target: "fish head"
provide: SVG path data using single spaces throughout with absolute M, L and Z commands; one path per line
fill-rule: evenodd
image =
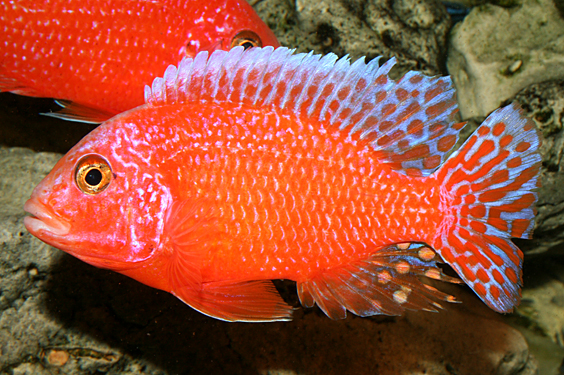
M 229 50 L 236 46 L 242 46 L 246 48 L 272 46 L 276 48 L 281 46 L 273 32 L 261 19 L 249 4 L 244 0 L 228 0 L 219 2 L 212 0 L 208 6 L 199 6 L 199 17 L 195 17 L 195 24 L 188 32 L 186 45 L 181 50 L 181 58 L 186 57 L 194 58 L 197 53 L 204 51 L 211 53 L 216 50 Z
M 117 271 L 133 268 L 136 264 L 150 258 L 159 247 L 167 208 L 171 200 L 168 188 L 152 165 L 148 150 L 139 145 L 139 151 L 133 152 L 131 143 L 145 137 L 134 125 L 119 128 L 119 115 L 101 125 L 88 135 L 59 160 L 53 169 L 33 191 L 24 208 L 30 215 L 23 220 L 29 232 L 44 242 L 60 249 L 92 265 Z

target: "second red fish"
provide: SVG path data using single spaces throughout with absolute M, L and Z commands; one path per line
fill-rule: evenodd
M 200 51 L 228 50 L 234 46 L 279 46 L 275 36 L 245 0 L 164 0 L 154 1 L 132 0 L 17 0 L 1 2 L 0 9 L 0 89 L 23 95 L 63 99 L 67 107 L 55 116 L 69 119 L 100 122 L 116 114 L 143 104 L 143 86 L 162 73 L 168 65 L 178 63 L 185 57 L 193 57 Z

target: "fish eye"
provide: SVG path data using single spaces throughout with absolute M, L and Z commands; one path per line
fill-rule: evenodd
M 109 185 L 112 179 L 112 172 L 109 163 L 102 157 L 98 155 L 86 155 L 79 160 L 75 169 L 75 174 L 74 176 L 76 184 L 82 192 L 91 195 L 95 195 L 106 189 Z
M 262 43 L 258 35 L 252 31 L 248 30 L 244 30 L 235 35 L 235 36 L 232 40 L 231 44 L 231 48 L 238 46 L 243 46 L 245 50 L 254 47 L 262 47 Z

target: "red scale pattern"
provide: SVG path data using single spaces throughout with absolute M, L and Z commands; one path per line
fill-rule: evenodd
M 204 280 L 287 278 L 299 281 L 309 279 L 313 275 L 358 259 L 364 259 L 382 246 L 396 242 L 421 241 L 432 231 L 437 219 L 435 190 L 426 181 L 415 181 L 392 170 L 376 158 L 366 142 L 349 141 L 335 128 L 312 127 L 299 118 L 271 113 L 266 115 L 254 109 L 222 106 L 221 110 L 185 105 L 177 115 L 189 114 L 194 119 L 187 130 L 195 140 L 184 145 L 184 152 L 175 163 L 179 163 L 190 171 L 189 183 L 179 181 L 180 190 L 174 193 L 178 199 L 201 200 L 213 205 L 218 215 L 217 230 L 223 240 L 210 249 L 202 276 Z

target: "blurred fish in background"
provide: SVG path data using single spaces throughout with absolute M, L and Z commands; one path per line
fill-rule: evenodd
M 233 47 L 279 46 L 276 37 L 245 0 L 166 0 L 152 1 L 134 0 L 130 1 L 110 0 L 16 0 L 0 3 L 0 90 L 28 96 L 56 98 L 65 109 L 49 115 L 70 120 L 99 123 L 114 115 L 143 104 L 143 86 L 165 70 L 168 65 L 177 64 L 185 57 L 193 57 L 200 51 L 228 50 Z

